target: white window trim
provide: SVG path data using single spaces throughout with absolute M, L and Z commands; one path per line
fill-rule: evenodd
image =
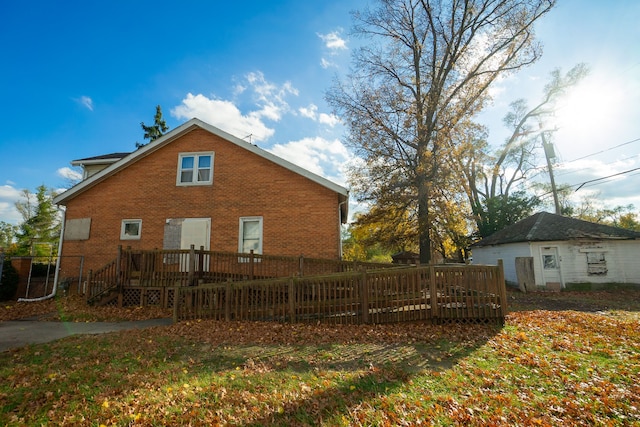
M 121 229 L 120 240 L 140 240 L 142 231 L 142 219 L 123 219 L 121 222 Z M 125 234 L 125 229 L 127 224 L 131 224 L 132 223 L 138 223 L 138 235 L 129 235 Z
M 179 153 L 178 158 L 176 181 L 176 186 L 195 186 L 212 185 L 213 181 L 214 169 L 214 151 L 208 152 L 189 152 Z M 182 169 L 182 159 L 185 157 L 194 157 L 194 162 L 193 179 L 197 179 L 198 174 L 197 171 L 198 159 L 202 156 L 211 156 L 211 168 L 209 177 L 209 181 L 199 181 L 183 182 L 181 181 Z
M 239 220 L 238 248 L 238 252 L 242 254 L 243 248 L 243 237 L 244 223 L 258 220 L 259 224 L 260 233 L 259 238 L 259 245 L 257 250 L 253 250 L 255 254 L 262 254 L 263 248 L 263 216 L 250 216 L 248 217 L 240 217 Z

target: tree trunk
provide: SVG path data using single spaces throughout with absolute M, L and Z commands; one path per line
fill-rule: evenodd
M 430 231 L 429 204 L 429 183 L 425 178 L 420 178 L 418 184 L 418 216 L 419 238 L 420 262 L 422 264 L 429 264 L 431 261 L 431 246 Z

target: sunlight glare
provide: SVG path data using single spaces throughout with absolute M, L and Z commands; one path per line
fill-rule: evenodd
M 592 140 L 596 137 L 605 138 L 608 133 L 613 132 L 624 108 L 623 101 L 624 97 L 619 86 L 613 81 L 600 77 L 588 77 L 570 91 L 559 101 L 555 124 L 558 129 L 558 136 L 562 136 L 562 145 L 570 145 L 576 148 L 583 145 L 586 140 Z

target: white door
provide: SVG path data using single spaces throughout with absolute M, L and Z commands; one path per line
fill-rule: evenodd
M 211 218 L 185 218 L 182 224 L 181 231 L 181 242 L 180 249 L 190 249 L 191 245 L 194 245 L 195 249 L 199 249 L 202 245 L 205 250 L 209 250 L 210 244 L 210 240 Z
M 541 258 L 543 270 L 543 282 L 546 287 L 554 288 L 558 286 L 562 288 L 562 281 L 560 263 L 557 247 L 541 247 Z
M 197 251 L 203 246 L 205 251 L 210 249 L 210 242 L 211 218 L 187 218 L 182 222 L 181 229 L 181 233 L 180 237 L 181 243 L 180 249 L 190 249 L 191 245 L 193 245 Z M 181 271 L 188 271 L 188 257 L 182 257 L 183 260 L 181 264 Z M 209 256 L 205 256 L 203 260 L 203 267 L 204 271 L 209 271 Z M 196 266 L 199 266 L 199 259 L 196 259 Z

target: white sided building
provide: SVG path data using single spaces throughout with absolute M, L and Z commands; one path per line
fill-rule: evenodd
M 474 264 L 488 264 L 495 265 L 499 259 L 503 260 L 505 279 L 510 285 L 517 285 L 523 290 L 546 289 L 558 290 L 574 283 L 587 283 L 598 284 L 617 283 L 640 284 L 640 232 L 575 219 L 545 212 L 541 212 L 499 231 L 471 246 Z

